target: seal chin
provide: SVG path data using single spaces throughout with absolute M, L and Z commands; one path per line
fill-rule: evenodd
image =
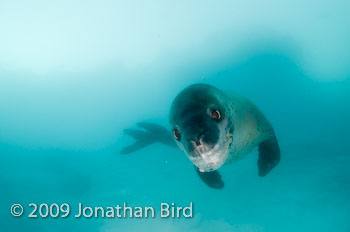
M 225 162 L 228 156 L 228 151 L 225 151 L 226 149 L 218 144 L 216 144 L 212 149 L 204 151 L 202 149 L 194 151 L 196 155 L 190 155 L 186 152 L 188 157 L 189 157 L 193 164 L 202 172 L 209 172 L 214 171 L 221 167 Z

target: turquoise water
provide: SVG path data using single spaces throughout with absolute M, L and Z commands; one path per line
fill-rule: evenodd
M 266 2 L 246 1 L 180 1 L 176 2 L 152 1 L 131 1 L 127 3 L 106 0 L 81 2 L 57 1 L 36 1 L 25 3 L 18 1 L 1 1 L 0 9 L 0 231 L 94 231 L 105 232 L 128 231 L 230 231 L 239 232 L 350 231 L 350 175 L 349 171 L 350 159 L 349 139 L 350 61 L 349 3 L 345 1 L 270 1 Z M 133 143 L 133 139 L 123 133 L 126 128 L 136 129 L 136 122 L 145 121 L 168 126 L 168 112 L 173 98 L 184 88 L 193 83 L 208 83 L 228 92 L 234 91 L 252 100 L 267 117 L 275 129 L 281 149 L 281 163 L 264 178 L 257 176 L 257 149 L 241 161 L 219 168 L 226 187 L 221 190 L 209 189 L 199 178 L 184 153 L 178 149 L 160 144 L 154 144 L 127 155 L 119 154 L 122 148 Z M 155 207 L 157 214 L 155 218 L 74 218 L 79 203 L 89 206 L 114 206 L 125 202 L 131 206 Z M 66 218 L 27 218 L 31 210 L 30 203 L 67 204 L 71 205 L 71 214 Z M 186 206 L 193 202 L 193 218 L 160 218 L 159 205 L 163 202 Z M 20 217 L 11 216 L 10 207 L 17 203 L 24 206 L 24 214 Z

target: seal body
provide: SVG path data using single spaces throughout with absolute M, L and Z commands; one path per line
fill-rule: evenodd
M 205 84 L 196 84 L 188 87 L 181 91 L 174 100 L 171 107 L 169 117 L 169 123 L 177 144 L 185 153 L 200 172 L 210 172 L 216 170 L 225 164 L 239 160 L 250 152 L 255 147 L 267 141 L 271 143 L 265 143 L 265 149 L 259 149 L 259 161 L 262 165 L 259 165 L 259 174 L 264 175 L 278 163 L 279 159 L 279 150 L 276 138 L 272 127 L 265 117 L 256 106 L 247 99 L 236 94 L 227 94 L 215 87 Z
M 229 136 L 232 136 L 232 143 L 229 149 L 229 156 L 226 162 L 232 162 L 238 160 L 246 155 L 253 149 L 262 142 L 271 139 L 275 138 L 274 130 L 266 118 L 256 106 L 251 102 L 247 99 L 243 97 L 236 94 L 230 94 L 228 97 L 228 103 L 226 109 L 230 112 L 230 116 L 233 118 L 234 124 L 234 132 Z

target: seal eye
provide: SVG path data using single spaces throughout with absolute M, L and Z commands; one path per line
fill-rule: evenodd
M 174 137 L 176 140 L 180 140 L 181 136 L 181 134 L 179 130 L 178 129 L 174 129 L 173 132 Z
M 221 118 L 221 114 L 219 110 L 212 110 L 210 115 L 212 119 L 216 120 L 220 120 Z

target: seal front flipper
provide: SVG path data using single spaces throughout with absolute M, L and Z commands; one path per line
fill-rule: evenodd
M 224 187 L 224 183 L 222 180 L 221 176 L 218 171 L 206 172 L 200 172 L 198 168 L 195 165 L 194 167 L 198 175 L 201 179 L 201 180 L 205 182 L 206 185 L 212 188 L 217 189 L 223 189 Z
M 276 136 L 272 138 L 264 141 L 259 144 L 259 155 L 258 162 L 259 176 L 263 177 L 267 174 L 279 163 L 280 159 L 280 150 Z

